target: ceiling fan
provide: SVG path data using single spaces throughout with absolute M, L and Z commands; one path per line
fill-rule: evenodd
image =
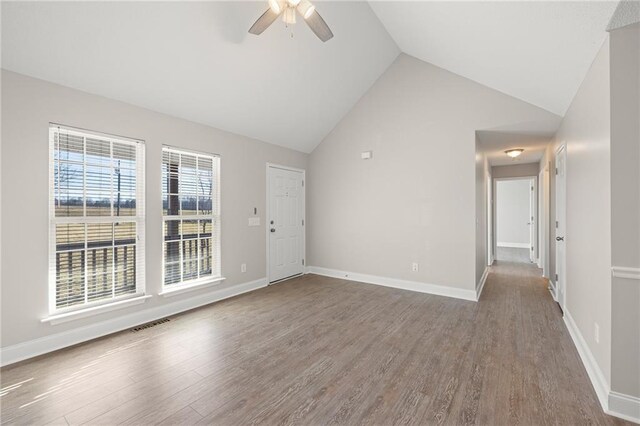
M 303 17 L 305 21 L 318 38 L 324 42 L 332 38 L 333 34 L 324 20 L 308 0 L 268 0 L 269 5 L 269 9 L 262 14 L 249 30 L 249 33 L 259 35 L 263 32 L 276 20 L 278 16 L 282 15 L 282 19 L 287 25 L 296 23 L 296 11 Z

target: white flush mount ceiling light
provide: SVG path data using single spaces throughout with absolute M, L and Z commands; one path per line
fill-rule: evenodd
M 308 0 L 268 0 L 269 7 L 257 21 L 253 25 L 248 32 L 257 35 L 265 31 L 281 14 L 282 19 L 288 26 L 296 23 L 296 13 L 300 14 L 308 25 L 318 38 L 324 42 L 332 38 L 333 34 L 324 20 L 319 14 L 313 4 Z
M 518 148 L 514 149 L 506 150 L 505 153 L 508 156 L 514 159 L 521 155 L 524 151 L 524 149 Z

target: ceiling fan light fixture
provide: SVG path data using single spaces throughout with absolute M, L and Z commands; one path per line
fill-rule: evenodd
M 307 0 L 301 0 L 297 7 L 298 12 L 302 15 L 304 19 L 308 19 L 313 13 L 315 10 L 315 6 L 311 4 L 311 2 Z
M 300 13 L 305 22 L 317 37 L 324 43 L 335 36 L 327 24 L 309 0 L 268 0 L 269 7 L 255 22 L 249 29 L 249 33 L 256 35 L 260 35 L 282 14 L 282 19 L 286 24 L 287 29 L 291 25 L 296 23 L 296 14 Z M 293 38 L 293 31 L 290 36 Z
M 517 149 L 513 149 L 507 150 L 505 152 L 506 155 L 512 158 L 515 158 L 521 155 L 524 151 L 524 149 L 518 148 Z
M 274 13 L 278 15 L 282 12 L 284 4 L 284 2 L 277 0 L 268 0 L 268 3 L 270 8 Z
M 284 11 L 283 17 L 283 21 L 287 24 L 295 24 L 296 22 L 296 9 L 291 7 L 287 7 Z

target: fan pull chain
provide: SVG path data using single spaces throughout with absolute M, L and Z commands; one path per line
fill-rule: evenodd
M 291 29 L 290 36 L 293 40 L 294 36 L 293 29 L 293 26 L 289 27 L 289 24 L 285 23 L 285 27 L 286 29 L 290 29 L 290 31 Z

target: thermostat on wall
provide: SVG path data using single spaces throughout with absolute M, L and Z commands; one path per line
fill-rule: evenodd
M 372 151 L 365 151 L 361 153 L 361 159 L 367 160 L 372 158 Z

